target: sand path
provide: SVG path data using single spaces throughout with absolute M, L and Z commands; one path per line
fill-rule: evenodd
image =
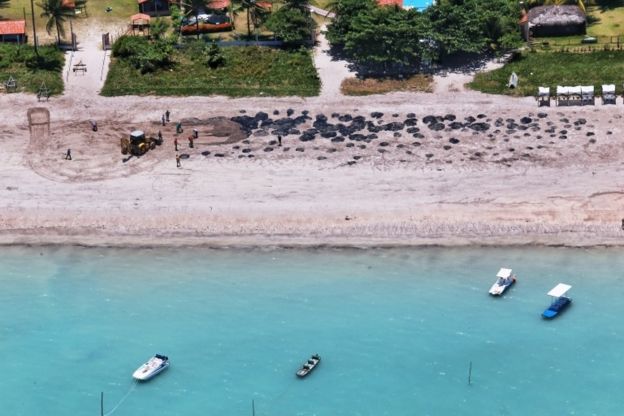
M 342 60 L 335 60 L 329 53 L 330 46 L 326 38 L 325 33 L 327 28 L 324 24 L 320 29 L 320 33 L 317 39 L 318 43 L 314 51 L 314 62 L 321 80 L 321 90 L 319 98 L 324 99 L 331 97 L 339 97 L 342 95 L 340 89 L 343 79 L 355 76 L 355 73 L 349 70 L 347 62 Z

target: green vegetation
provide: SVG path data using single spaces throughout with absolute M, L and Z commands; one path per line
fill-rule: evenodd
M 289 51 L 258 47 L 237 47 L 223 48 L 219 52 L 223 58 L 214 69 L 209 66 L 208 58 L 218 54 L 203 42 L 192 42 L 183 50 L 174 49 L 170 55 L 170 63 L 153 71 L 142 74 L 142 70 L 136 63 L 146 59 L 122 50 L 117 41 L 113 50 L 114 56 L 102 94 L 108 96 L 139 94 L 137 95 L 224 95 L 233 97 L 266 95 L 271 96 L 313 96 L 319 94 L 320 82 L 309 51 L 305 50 Z M 150 55 L 153 47 L 145 48 L 145 45 L 137 45 L 132 41 L 135 53 Z M 123 41 L 126 50 L 128 41 Z
M 588 35 L 593 36 L 618 36 L 624 34 L 624 7 L 620 7 L 609 9 L 602 9 L 598 7 L 588 7 L 587 10 L 590 22 L 588 25 L 587 30 Z
M 472 82 L 468 85 L 473 89 L 488 93 L 503 94 L 521 96 L 534 96 L 539 86 L 551 86 L 551 93 L 555 92 L 557 85 L 593 85 L 597 87 L 603 84 L 615 84 L 619 91 L 624 70 L 624 52 L 618 51 L 603 51 L 586 54 L 579 54 L 559 52 L 555 53 L 529 53 L 519 57 L 502 68 L 493 71 L 477 74 Z M 507 88 L 508 79 L 513 71 L 519 76 L 518 88 L 514 89 Z
M 0 43 L 0 82 L 5 83 L 11 76 L 16 80 L 18 91 L 37 93 L 43 81 L 53 95 L 61 94 L 63 90 L 63 82 L 61 74 L 64 61 L 63 53 L 54 46 L 39 46 L 39 56 L 36 55 L 33 47 L 27 45 L 5 44 Z
M 368 12 L 357 14 L 351 22 L 351 30 L 345 37 L 345 49 L 351 60 L 359 66 L 358 72 L 362 75 L 374 75 L 389 76 L 401 74 L 410 74 L 418 71 L 422 57 L 428 58 L 430 50 L 424 36 L 427 31 L 426 22 L 419 13 L 414 10 L 410 10 L 399 12 L 391 7 L 375 7 Z
M 520 15 L 520 6 L 516 0 L 440 0 L 422 12 L 389 6 L 379 7 L 375 0 L 334 0 L 330 7 L 338 16 L 328 28 L 328 39 L 334 47 L 342 49 L 348 59 L 357 64 L 361 73 L 376 73 L 383 76 L 402 75 L 419 72 L 419 62 L 436 60 L 451 55 L 466 53 L 498 52 L 508 50 L 520 44 L 520 39 L 517 21 Z
M 302 0 L 285 0 L 282 6 L 269 17 L 266 24 L 267 28 L 273 32 L 276 37 L 287 43 L 299 43 L 311 39 L 313 31 L 316 25 L 308 8 L 308 1 Z

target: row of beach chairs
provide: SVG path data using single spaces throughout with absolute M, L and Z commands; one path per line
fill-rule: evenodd
M 557 106 L 586 105 L 594 105 L 595 101 L 594 86 L 557 86 L 555 100 Z M 604 84 L 602 87 L 601 96 L 603 104 L 616 104 L 615 84 Z M 550 87 L 538 87 L 538 106 L 550 106 L 551 98 Z

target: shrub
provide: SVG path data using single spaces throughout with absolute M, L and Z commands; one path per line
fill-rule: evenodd
M 211 69 L 215 69 L 225 64 L 225 58 L 222 52 L 220 47 L 218 46 L 216 42 L 212 42 L 210 46 L 206 52 L 206 63 Z
M 120 59 L 126 60 L 130 63 L 143 74 L 156 71 L 156 70 L 169 67 L 173 63 L 170 57 L 173 55 L 173 48 L 172 41 L 165 39 L 161 39 L 155 42 L 150 42 L 143 37 L 123 36 L 117 40 L 113 46 L 113 55 Z
M 127 36 L 127 35 L 119 38 L 114 44 L 112 48 L 112 52 L 113 56 L 121 58 L 127 58 L 133 56 L 139 55 L 146 51 L 149 46 L 148 40 L 142 37 L 134 36 Z

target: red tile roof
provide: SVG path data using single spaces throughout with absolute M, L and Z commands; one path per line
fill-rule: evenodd
M 25 20 L 19 20 L 17 21 L 0 21 L 0 35 L 25 35 Z
M 150 20 L 150 16 L 146 14 L 141 13 L 137 13 L 139 14 L 132 15 L 130 19 L 131 21 L 132 22 L 140 20 L 145 20 L 143 21 L 149 22 Z
M 402 7 L 403 7 L 403 0 L 377 0 L 379 6 L 391 6 L 396 5 Z

